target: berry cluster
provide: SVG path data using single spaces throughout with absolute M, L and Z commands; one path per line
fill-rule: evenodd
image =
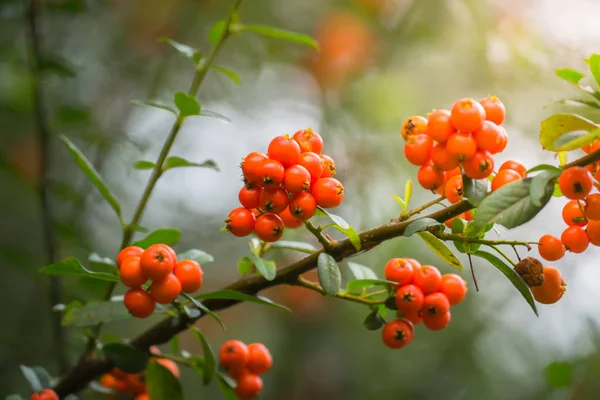
M 430 330 L 442 330 L 449 324 L 451 317 L 450 306 L 459 304 L 465 298 L 467 291 L 466 283 L 458 274 L 448 274 L 442 275 L 436 267 L 429 265 L 421 265 L 417 260 L 409 258 L 393 258 L 385 265 L 385 278 L 397 283 L 395 302 L 396 308 L 405 316 L 386 324 L 382 333 L 382 338 L 385 345 L 391 348 L 403 348 L 412 341 L 414 334 L 414 325 L 422 322 Z
M 136 400 L 150 400 L 146 390 L 146 386 L 144 373 L 132 374 L 126 373 L 118 368 L 114 368 L 111 372 L 103 375 L 100 380 L 101 386 L 131 398 L 132 396 Z M 178 365 L 173 361 L 169 359 L 157 357 L 152 357 L 149 362 L 157 362 L 170 371 L 176 378 L 180 378 L 180 371 Z M 159 356 L 160 350 L 153 345 L 150 349 L 151 353 Z
M 573 167 L 565 170 L 560 176 L 558 181 L 562 194 L 570 200 L 563 206 L 562 217 L 567 226 L 561 235 L 560 239 L 550 234 L 543 235 L 539 240 L 538 250 L 541 257 L 549 261 L 556 261 L 563 257 L 567 250 L 573 253 L 583 253 L 588 247 L 590 243 L 596 246 L 600 246 L 600 193 L 591 193 L 594 186 L 594 179 L 588 169 L 583 167 Z
M 263 387 L 263 383 L 260 375 L 264 374 L 271 368 L 273 363 L 271 355 L 268 349 L 262 343 L 253 343 L 248 345 L 238 340 L 231 340 L 223 344 L 220 350 L 219 357 L 221 366 L 226 369 L 227 373 L 236 381 L 235 393 L 239 399 L 246 400 L 252 399 L 259 395 Z
M 496 96 L 489 96 L 478 102 L 470 98 L 459 99 L 453 105 L 450 111 L 443 109 L 434 110 L 427 117 L 415 116 L 406 119 L 402 125 L 401 134 L 405 141 L 404 153 L 409 162 L 420 167 L 418 174 L 418 181 L 423 188 L 443 193 L 445 184 L 450 178 L 461 174 L 460 166 L 465 175 L 473 179 L 485 179 L 494 171 L 494 162 L 493 155 L 502 152 L 509 141 L 506 131 L 501 125 L 505 118 L 505 106 Z
M 32 394 L 32 395 L 29 400 L 59 400 L 59 398 L 56 392 L 55 392 L 51 389 L 42 389 L 42 390 Z
M 297 228 L 314 215 L 317 206 L 325 208 L 333 208 L 340 205 L 344 197 L 344 189 L 341 183 L 333 177 L 336 171 L 335 163 L 332 158 L 321 153 L 323 149 L 323 140 L 319 134 L 310 129 L 297 131 L 292 138 L 288 135 L 275 137 L 269 144 L 267 153 L 253 152 L 247 155 L 241 164 L 245 186 L 239 192 L 238 198 L 242 207 L 232 210 L 225 221 L 227 230 L 236 236 L 243 237 L 255 232 L 259 239 L 268 242 L 275 242 L 283 235 L 284 227 Z
M 133 316 L 139 318 L 146 318 L 154 312 L 157 303 L 162 304 L 167 304 L 175 300 L 180 293 L 193 293 L 199 290 L 203 281 L 203 272 L 200 265 L 195 260 L 185 260 L 177 261 L 177 256 L 172 248 L 164 244 L 155 244 L 145 250 L 136 246 L 130 246 L 120 251 L 115 262 L 119 269 L 121 281 L 130 288 L 124 295 L 124 305 Z M 148 280 L 152 281 L 147 292 L 143 287 Z

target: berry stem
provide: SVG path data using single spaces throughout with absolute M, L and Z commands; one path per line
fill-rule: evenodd
M 472 260 L 472 257 L 470 253 L 467 253 L 468 258 L 471 272 L 475 287 L 477 292 L 479 291 L 478 284 L 477 280 L 475 275 L 474 268 Z
M 582 215 L 585 222 L 588 222 L 588 219 L 585 213 L 584 207 L 582 206 L 581 201 L 582 200 L 577 200 L 578 207 L 581 212 Z
M 430 232 L 435 236 L 440 239 L 446 241 L 455 241 L 465 243 L 473 243 L 482 244 L 490 246 L 505 245 L 514 246 L 523 246 L 530 250 L 531 250 L 531 245 L 539 245 L 539 242 L 508 241 L 510 240 L 491 240 L 468 237 L 461 234 L 449 234 L 432 229 Z
M 306 220 L 304 223 L 308 231 L 312 233 L 317 239 L 321 244 L 326 252 L 328 252 L 332 247 L 333 243 L 324 235 L 319 227 L 315 227 L 310 221 Z
M 399 218 L 399 221 L 405 221 L 409 219 L 413 216 L 419 214 L 423 211 L 435 205 L 440 203 L 446 199 L 446 197 L 445 196 L 441 196 L 410 211 Z
M 496 251 L 497 252 L 510 263 L 513 267 L 516 265 L 513 260 L 504 253 L 501 249 L 494 245 L 487 245 Z
M 340 299 L 367 305 L 372 306 L 386 303 L 386 299 L 376 300 L 370 300 L 366 299 L 361 296 L 357 296 L 348 294 L 344 292 L 339 292 L 333 296 Z M 296 282 L 294 284 L 319 293 L 325 295 L 327 294 L 320 284 L 312 282 L 298 275 Z

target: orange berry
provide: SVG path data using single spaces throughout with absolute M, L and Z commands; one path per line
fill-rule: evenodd
M 410 321 L 413 325 L 417 325 L 423 321 L 423 319 L 419 311 L 409 312 L 403 313 L 405 318 Z
M 454 156 L 449 153 L 444 145 L 440 144 L 436 144 L 432 150 L 431 156 L 431 160 L 434 166 L 439 169 L 443 171 L 447 171 L 452 170 L 458 167 L 460 162 Z
M 239 399 L 244 400 L 250 400 L 258 396 L 262 390 L 263 386 L 262 379 L 258 375 L 247 372 L 238 378 L 237 383 L 235 390 L 236 395 Z
M 334 208 L 340 205 L 344 198 L 344 187 L 339 181 L 331 177 L 326 178 L 321 178 L 315 182 L 314 186 L 311 189 L 311 193 L 317 205 L 326 208 Z
M 386 324 L 382 330 L 382 340 L 387 347 L 394 349 L 399 349 L 405 347 L 412 341 L 414 334 L 414 328 L 412 323 L 408 319 L 400 318 Z
M 117 379 L 111 374 L 103 374 L 100 380 L 100 385 L 106 388 L 111 389 L 115 389 L 116 387 L 116 381 Z
M 174 259 L 172 253 L 167 250 L 166 246 L 159 244 L 155 244 L 146 249 L 140 258 L 142 274 L 149 279 L 156 280 L 162 279 L 172 272 L 176 261 Z
M 288 192 L 283 188 L 268 188 L 268 189 L 262 189 L 259 201 L 260 205 L 259 208 L 266 212 L 270 212 L 278 214 L 284 210 L 288 206 L 289 198 Z
M 264 241 L 269 242 L 274 242 L 278 240 L 283 234 L 284 228 L 284 224 L 282 220 L 278 215 L 271 213 L 266 213 L 257 218 L 255 226 L 255 232 L 258 238 Z
M 522 179 L 522 177 L 517 171 L 505 169 L 498 172 L 494 177 L 491 184 L 492 192 L 502 187 L 511 182 L 516 181 Z
M 141 256 L 144 251 L 141 247 L 135 246 L 129 246 L 120 251 L 117 256 L 116 260 L 116 264 L 119 269 L 121 265 L 124 260 L 129 257 L 141 257 Z
M 447 171 L 446 172 L 446 178 L 448 179 L 453 176 L 461 176 L 462 174 L 460 167 L 457 167 L 451 170 Z
M 409 284 L 413 281 L 415 269 L 420 267 L 420 265 L 416 264 L 409 259 L 405 258 L 392 258 L 386 263 L 384 271 L 384 275 L 386 280 L 392 281 L 398 283 L 398 286 L 403 286 Z
M 266 154 L 258 152 L 252 152 L 247 155 L 243 160 L 241 164 L 241 168 L 243 173 L 244 181 L 247 184 L 251 184 L 260 183 L 260 179 L 257 174 L 258 167 L 263 161 L 268 159 L 268 156 Z
M 494 166 L 494 161 L 492 155 L 488 152 L 484 150 L 478 150 L 473 157 L 468 160 L 462 164 L 464 171 L 465 175 L 472 179 L 483 179 L 488 177 L 493 172 Z
M 531 287 L 532 294 L 537 302 L 544 304 L 551 304 L 555 303 L 562 298 L 563 295 L 566 290 L 566 284 L 559 270 L 550 266 L 544 266 L 544 281 L 542 285 Z
M 297 141 L 287 135 L 274 137 L 269 144 L 267 154 L 270 159 L 278 161 L 285 167 L 289 167 L 298 163 L 299 157 L 301 152 L 300 147 Z
M 451 306 L 452 305 L 456 305 L 462 302 L 466 296 L 467 290 L 467 286 L 465 280 L 457 274 L 446 274 L 442 276 L 442 284 L 440 290 L 447 298 Z
M 219 353 L 219 359 L 222 366 L 227 369 L 233 367 L 242 367 L 246 365 L 250 357 L 250 353 L 247 345 L 242 342 L 238 340 L 230 340 L 225 343 L 222 346 Z
M 582 145 L 582 150 L 586 153 L 591 153 L 599 149 L 600 149 L 600 141 L 596 139 L 595 141 L 590 144 L 583 146 Z
M 590 242 L 589 238 L 585 230 L 578 226 L 570 226 L 564 230 L 561 236 L 561 241 L 567 250 L 576 253 L 580 253 L 584 252 L 587 248 Z
M 505 150 L 508 144 L 508 136 L 507 132 L 503 126 L 498 125 L 498 128 L 500 132 L 501 147 L 499 151 L 497 152 L 499 153 Z
M 246 364 L 246 368 L 251 372 L 259 375 L 263 374 L 269 370 L 272 366 L 273 362 L 272 357 L 268 349 L 263 344 L 257 343 L 253 343 L 248 346 L 249 356 L 248 360 Z
M 415 313 L 419 311 L 423 307 L 423 303 L 424 297 L 422 290 L 418 287 L 412 284 L 408 284 L 401 287 L 396 291 L 395 302 L 396 306 L 398 310 L 405 314 Z
M 505 162 L 500 166 L 499 171 L 502 170 L 511 170 L 515 171 L 521 175 L 521 177 L 526 177 L 527 175 L 527 169 L 524 164 L 518 161 L 514 160 L 509 160 Z
M 434 315 L 427 314 L 423 314 L 423 322 L 426 328 L 430 330 L 435 330 L 433 331 L 441 330 L 447 327 L 451 319 L 451 314 L 449 310 L 446 314 L 432 314 Z
M 502 124 L 506 116 L 506 112 L 504 104 L 495 96 L 487 96 L 479 102 L 483 107 L 485 111 L 486 120 L 491 121 L 498 125 Z
M 156 306 L 156 302 L 150 294 L 144 290 L 140 288 L 132 288 L 125 293 L 124 298 L 124 304 L 127 309 L 134 317 L 141 318 L 145 318 L 149 316 L 153 313 Z
M 33 394 L 30 398 L 30 400 L 59 400 L 59 398 L 56 392 L 55 392 L 51 389 L 44 389 L 40 391 Z
M 318 154 L 322 153 L 323 145 L 323 140 L 319 134 L 310 128 L 302 130 L 300 130 L 294 133 L 293 138 L 299 145 L 301 152 L 312 152 Z
M 459 131 L 466 133 L 471 133 L 478 129 L 486 118 L 485 109 L 481 104 L 470 98 L 464 98 L 456 101 L 453 105 L 451 111 L 451 121 L 453 126 Z
M 446 149 L 449 154 L 461 162 L 469 159 L 473 157 L 477 151 L 477 144 L 475 140 L 471 134 L 467 133 L 457 132 L 451 136 L 448 140 L 446 144 Z
M 170 371 L 174 377 L 179 378 L 180 376 L 180 370 L 176 362 L 173 361 L 169 359 L 157 357 L 154 360 Z
M 584 206 L 585 215 L 588 220 L 600 220 L 600 194 L 597 193 L 588 195 L 585 199 L 585 208 Z
M 424 297 L 423 306 L 421 311 L 421 315 L 425 318 L 428 316 L 439 315 L 443 315 L 447 313 L 450 309 L 450 303 L 448 299 L 445 294 L 438 292 L 429 294 Z
M 427 129 L 428 120 L 422 116 L 413 116 L 408 118 L 403 122 L 401 130 L 401 135 L 404 140 L 408 141 L 409 137 L 415 135 L 422 134 L 426 133 Z
M 336 174 L 336 168 L 334 160 L 330 157 L 324 154 L 320 154 L 320 156 L 322 164 L 322 172 L 319 178 L 323 178 L 332 177 Z
M 139 287 L 147 281 L 147 277 L 143 273 L 141 266 L 140 257 L 129 257 L 122 261 L 120 271 L 120 278 L 123 284 L 130 287 Z
M 292 229 L 297 228 L 304 225 L 303 221 L 292 215 L 288 207 L 283 211 L 279 214 L 279 216 L 282 220 L 284 224 L 285 228 L 289 228 Z
M 564 256 L 566 250 L 562 242 L 556 237 L 552 235 L 547 234 L 542 236 L 539 240 L 538 251 L 541 257 L 548 261 L 554 261 L 558 260 Z
M 429 265 L 424 265 L 419 268 L 415 269 L 414 273 L 413 284 L 421 289 L 425 295 L 438 291 L 441 286 L 442 282 L 442 277 L 440 271 L 436 267 Z
M 471 221 L 475 218 L 474 217 L 472 213 L 473 210 L 470 210 L 464 213 L 464 219 L 467 221 Z
M 586 228 L 586 232 L 588 236 L 590 243 L 594 245 L 595 246 L 600 246 L 600 221 L 594 220 L 590 220 Z
M 167 304 L 175 300 L 182 290 L 182 285 L 178 278 L 174 274 L 170 274 L 161 280 L 157 280 L 152 283 L 150 287 L 150 295 L 160 304 Z
M 424 189 L 431 190 L 435 190 L 439 188 L 444 185 L 445 181 L 445 173 L 434 168 L 431 163 L 428 163 L 419 169 L 417 177 L 420 184 Z
M 561 191 L 565 197 L 576 200 L 585 198 L 591 190 L 593 185 L 593 181 L 591 176 L 585 167 L 572 167 L 563 171 L 559 178 L 559 184 Z
M 182 288 L 182 292 L 187 293 L 193 293 L 198 291 L 201 287 L 203 280 L 203 273 L 200 264 L 193 260 L 182 260 L 177 263 L 174 269 L 174 276 L 180 281 Z
M 573 225 L 581 226 L 585 226 L 587 223 L 587 221 L 581 210 L 583 208 L 583 204 L 580 205 L 578 200 L 572 200 L 564 205 L 562 212 L 562 217 L 564 222 L 569 226 L 575 226 Z
M 225 221 L 226 225 L 226 229 L 232 234 L 237 237 L 242 237 L 246 236 L 250 234 L 254 231 L 255 225 L 255 217 L 254 213 L 250 210 L 244 207 L 240 207 L 232 210 Z
M 146 393 L 140 393 L 133 399 L 136 400 L 150 400 L 149 395 Z
M 428 115 L 427 133 L 432 139 L 441 144 L 446 143 L 450 136 L 456 132 L 456 128 L 452 124 L 450 120 L 450 111 L 442 109 L 437 109 L 439 110 L 435 110 Z
M 503 133 L 496 124 L 490 121 L 484 121 L 479 129 L 473 132 L 473 137 L 479 149 L 488 150 L 492 155 L 501 152 L 505 146 Z
M 445 186 L 445 195 L 448 200 L 451 204 L 455 204 L 463 198 L 464 190 L 462 176 L 456 175 L 448 179 Z
M 428 162 L 431 158 L 433 149 L 433 141 L 431 137 L 425 134 L 419 134 L 415 135 L 411 135 L 406 142 L 404 149 L 405 156 L 409 162 L 417 166 L 421 166 Z

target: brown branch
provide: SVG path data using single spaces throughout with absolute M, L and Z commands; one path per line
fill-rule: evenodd
M 41 40 L 38 30 L 38 1 L 30 0 L 28 6 L 26 14 L 30 48 L 28 52 L 28 61 L 32 77 L 32 97 L 38 138 L 40 146 L 40 157 L 37 188 L 41 211 L 41 218 L 46 264 L 50 264 L 56 261 L 57 245 L 50 208 L 48 170 L 51 163 L 50 134 L 44 110 L 43 99 L 43 89 L 41 83 L 42 76 L 40 67 L 41 49 Z M 67 362 L 64 333 L 62 327 L 60 314 L 52 312 L 51 319 L 54 341 L 54 349 L 58 362 L 59 372 L 64 373 L 67 369 Z M 49 299 L 52 306 L 62 302 L 62 286 L 58 277 L 50 277 Z
M 596 150 L 596 151 L 578 159 L 570 163 L 566 164 L 561 167 L 563 169 L 567 169 L 571 167 L 578 166 L 586 166 L 598 161 L 600 161 L 600 150 Z

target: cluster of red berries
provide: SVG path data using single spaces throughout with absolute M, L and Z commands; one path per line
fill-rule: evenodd
M 258 396 L 262 390 L 263 386 L 262 380 L 259 376 L 265 373 L 271 368 L 273 363 L 271 355 L 268 349 L 262 343 L 253 343 L 248 345 L 238 340 L 230 340 L 223 344 L 220 350 L 219 357 L 221 365 L 236 382 L 235 392 L 238 398 L 244 400 L 249 400 Z
M 436 267 L 429 265 L 421 265 L 417 260 L 409 258 L 393 258 L 386 263 L 385 270 L 385 278 L 397 283 L 395 301 L 396 308 L 402 313 L 403 317 L 387 323 L 383 329 L 382 338 L 385 345 L 391 348 L 403 348 L 412 341 L 414 334 L 414 325 L 422 322 L 430 330 L 442 330 L 449 324 L 451 317 L 450 307 L 463 301 L 467 292 L 466 282 L 457 274 L 446 274 L 442 275 Z
M 116 264 L 119 269 L 121 281 L 130 288 L 124 295 L 124 305 L 133 316 L 139 318 L 145 318 L 151 315 L 154 311 L 157 303 L 162 304 L 167 304 L 175 300 L 180 293 L 193 293 L 199 290 L 203 281 L 203 272 L 200 265 L 195 260 L 185 260 L 177 261 L 177 256 L 172 248 L 164 244 L 155 244 L 145 250 L 136 246 L 130 246 L 120 251 L 116 259 Z M 151 283 L 148 292 L 143 287 L 150 279 Z
M 458 99 L 449 110 L 439 109 L 429 113 L 427 117 L 415 116 L 406 119 L 402 125 L 401 134 L 405 141 L 404 153 L 409 162 L 420 167 L 418 174 L 418 181 L 423 188 L 443 193 L 443 187 L 449 178 L 461 175 L 460 166 L 465 175 L 473 179 L 485 179 L 494 171 L 494 162 L 493 155 L 502 152 L 508 143 L 507 131 L 501 126 L 506 114 L 504 104 L 496 96 L 489 96 L 478 102 L 470 98 Z
M 588 169 L 583 167 L 572 167 L 563 171 L 559 178 L 559 186 L 564 196 L 570 200 L 563 206 L 562 217 L 567 226 L 561 235 L 560 239 L 552 235 L 543 235 L 539 240 L 538 250 L 541 257 L 549 261 L 556 261 L 563 257 L 567 250 L 573 253 L 582 253 L 587 249 L 590 243 L 596 246 L 600 246 L 600 193 L 591 193 L 594 186 L 594 179 Z
M 43 389 L 31 395 L 30 400 L 59 400 L 59 398 L 56 392 L 51 389 Z
M 103 375 L 100 380 L 101 386 L 131 398 L 132 396 L 136 400 L 150 400 L 146 390 L 146 386 L 144 373 L 130 374 L 126 373 L 118 368 L 114 368 L 111 372 Z M 152 357 L 149 362 L 157 362 L 170 371 L 176 378 L 180 378 L 180 371 L 178 365 L 173 361 L 165 358 L 157 357 Z M 160 355 L 160 350 L 153 345 L 150 350 L 154 355 Z
M 282 235 L 285 228 L 297 228 L 314 215 L 317 207 L 332 208 L 339 206 L 344 198 L 344 189 L 341 183 L 333 177 L 337 171 L 332 158 L 322 153 L 323 141 L 319 134 L 310 129 L 297 131 L 292 138 L 288 135 L 275 137 L 269 144 L 267 153 L 253 152 L 247 155 L 241 164 L 245 186 L 239 192 L 238 199 L 242 206 L 231 211 L 225 221 L 227 230 L 236 236 L 243 237 L 255 232 L 259 239 L 268 242 L 277 241 Z

